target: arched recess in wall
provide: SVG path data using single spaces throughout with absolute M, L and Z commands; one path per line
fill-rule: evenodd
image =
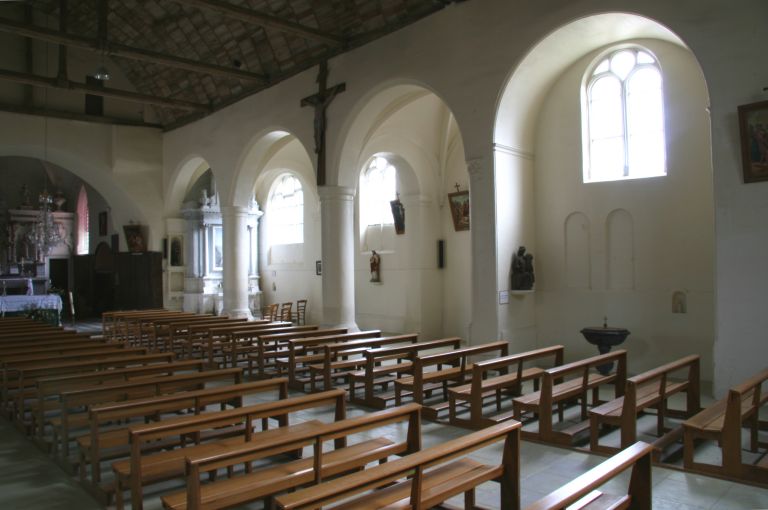
M 567 287 L 572 288 L 589 289 L 591 285 L 591 256 L 590 251 L 591 239 L 590 222 L 586 215 L 580 212 L 573 212 L 566 218 L 564 226 L 564 255 Z
M 607 279 L 607 289 L 612 290 L 631 290 L 635 288 L 635 269 L 634 265 L 635 253 L 634 222 L 631 214 L 622 208 L 610 212 L 606 220 L 606 243 L 607 265 L 606 271 Z
M 170 177 L 164 201 L 166 211 L 166 215 L 174 216 L 179 214 L 183 203 L 191 185 L 196 182 L 203 173 L 210 169 L 210 165 L 203 156 L 196 155 L 191 155 L 179 164 L 176 169 Z
M 233 187 L 233 204 L 238 205 L 248 204 L 253 197 L 264 214 L 258 222 L 258 278 L 262 304 L 294 302 L 300 299 L 308 299 L 307 320 L 321 321 L 322 299 L 322 277 L 316 273 L 316 262 L 321 259 L 321 243 L 322 227 L 320 219 L 320 207 L 313 162 L 314 157 L 294 134 L 280 129 L 273 129 L 255 135 L 240 157 Z M 270 243 L 268 239 L 276 237 L 270 233 L 271 214 L 278 214 L 270 208 L 270 197 L 282 177 L 287 175 L 297 179 L 300 185 L 303 202 L 301 223 L 302 235 L 294 237 L 290 242 Z
M 332 178 L 341 185 L 358 191 L 362 173 L 376 156 L 386 158 L 397 170 L 397 191 L 404 210 L 404 231 L 397 235 L 392 224 L 382 229 L 382 239 L 364 239 L 365 225 L 361 225 L 359 195 L 355 205 L 355 231 L 356 235 L 355 286 L 357 323 L 362 328 L 373 327 L 394 331 L 419 330 L 426 338 L 447 334 L 467 337 L 471 306 L 467 290 L 471 285 L 471 249 L 469 232 L 454 230 L 447 197 L 456 182 L 466 191 L 469 181 L 460 130 L 452 113 L 443 99 L 422 85 L 387 83 L 371 92 L 355 109 L 342 131 L 344 137 L 337 174 Z M 370 262 L 373 249 L 381 249 L 380 282 L 372 281 Z M 438 267 L 438 241 L 444 249 L 443 268 Z
M 704 76 L 695 55 L 679 36 L 650 18 L 627 13 L 607 13 L 582 18 L 560 27 L 536 44 L 516 68 L 500 97 L 494 136 L 497 176 L 508 176 L 496 190 L 497 203 L 521 196 L 505 214 L 511 218 L 526 218 L 519 224 L 497 219 L 497 243 L 500 253 L 513 250 L 522 239 L 534 234 L 537 265 L 535 306 L 532 313 L 537 338 L 559 338 L 575 356 L 591 353 L 578 330 L 607 316 L 609 324 L 629 328 L 636 346 L 632 361 L 635 370 L 644 370 L 670 361 L 670 356 L 690 351 L 702 354 L 702 378 L 712 379 L 714 292 L 714 211 L 708 91 Z M 582 128 L 586 113 L 581 100 L 587 77 L 608 51 L 627 47 L 643 48 L 655 56 L 662 72 L 667 168 L 666 176 L 599 183 L 582 182 Z M 562 262 L 578 222 L 570 213 L 579 210 L 593 227 L 588 241 L 590 286 L 574 281 L 572 268 Z M 668 305 L 673 289 L 696 285 L 698 292 L 697 320 L 687 314 L 684 320 L 672 323 Z M 703 261 L 702 265 L 690 265 L 692 258 Z M 661 246 L 668 255 L 659 256 Z M 520 196 L 519 189 L 530 191 Z
M 3 214 L 10 209 L 39 208 L 38 197 L 44 189 L 54 196 L 59 205 L 54 205 L 54 209 L 67 213 L 78 213 L 79 197 L 82 189 L 87 195 L 87 212 L 92 224 L 88 230 L 89 240 L 82 245 L 94 247 L 99 241 L 108 241 L 108 237 L 113 231 L 111 214 L 106 214 L 110 209 L 110 204 L 93 186 L 74 172 L 51 162 L 43 162 L 37 158 L 6 156 L 0 156 L 0 181 L 4 184 L 0 189 L 0 210 Z M 71 244 L 67 249 L 73 253 L 77 252 L 77 222 L 73 216 L 71 227 L 72 231 Z M 95 220 L 103 213 L 107 223 L 101 232 Z

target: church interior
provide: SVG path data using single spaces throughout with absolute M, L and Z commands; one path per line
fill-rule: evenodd
M 409 465 L 414 478 L 369 493 L 382 498 L 342 500 L 340 508 L 398 507 L 566 508 L 546 494 L 607 461 L 618 475 L 604 487 L 626 497 L 618 508 L 768 508 L 768 313 L 768 200 L 768 70 L 764 66 L 768 5 L 764 0 L 642 0 L 517 1 L 497 0 L 20 0 L 0 2 L 0 368 L 4 373 L 0 419 L 0 500 L 19 508 L 202 508 L 217 479 L 234 480 L 231 461 L 187 457 L 186 480 L 141 486 L 134 457 L 144 430 L 219 405 L 228 412 L 302 399 L 289 423 L 320 424 L 280 451 L 284 459 L 298 444 L 311 459 L 313 441 L 342 441 L 345 418 L 370 441 L 386 436 L 397 459 L 375 467 Z M 76 384 L 63 365 L 119 372 L 151 366 L 144 359 L 97 364 L 95 348 L 43 340 L 57 326 L 21 326 L 22 315 L 64 324 L 55 335 L 95 335 L 99 356 L 154 356 L 152 363 L 184 363 L 173 391 L 219 391 L 206 405 L 126 419 L 124 452 L 96 463 L 97 449 L 64 434 L 68 402 L 106 382 L 91 372 Z M 274 494 L 208 508 L 331 508 L 346 476 L 321 476 L 317 461 L 306 480 Z M 417 455 L 438 457 L 462 441 L 471 459 L 452 465 L 462 482 L 451 486 L 450 468 L 423 471 Z M 105 405 L 151 395 L 138 388 L 76 405 L 84 430 Z M 266 454 L 240 447 L 246 478 Z M 577 508 L 603 508 L 595 483 Z M 226 475 L 193 478 L 207 463 Z M 219 403 L 225 383 L 243 387 Z M 277 415 L 240 415 L 249 425 Z M 352 478 L 376 471 L 358 466 Z

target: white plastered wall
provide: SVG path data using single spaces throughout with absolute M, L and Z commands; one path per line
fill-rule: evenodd
M 521 4 L 500 0 L 476 0 L 455 5 L 366 46 L 330 60 L 330 83 L 346 82 L 346 92 L 336 97 L 328 112 L 329 185 L 351 186 L 342 180 L 342 174 L 357 175 L 357 153 L 351 159 L 344 156 L 344 146 L 359 111 L 382 85 L 397 82 L 419 83 L 436 93 L 453 113 L 462 136 L 466 160 L 474 162 L 477 174 L 472 179 L 472 287 L 465 290 L 472 305 L 472 335 L 480 342 L 500 334 L 498 298 L 499 284 L 507 278 L 509 260 L 499 260 L 497 249 L 496 200 L 493 142 L 495 121 L 502 91 L 519 63 L 536 44 L 559 28 L 579 19 L 602 12 L 630 12 L 658 21 L 684 41 L 700 64 L 710 93 L 715 207 L 715 297 L 716 338 L 714 349 L 715 382 L 718 393 L 746 373 L 763 367 L 767 352 L 763 336 L 768 324 L 766 314 L 768 275 L 764 262 L 768 255 L 768 228 L 763 220 L 766 216 L 765 183 L 744 185 L 741 178 L 736 106 L 765 98 L 761 91 L 766 84 L 763 46 L 768 6 L 763 0 L 745 0 L 734 6 L 718 0 L 587 0 L 577 3 L 567 0 Z M 300 99 L 315 91 L 316 69 L 296 75 L 278 86 L 226 108 L 206 118 L 164 135 L 165 171 L 170 173 L 191 154 L 200 154 L 223 173 L 216 180 L 231 190 L 238 158 L 254 134 L 276 125 L 298 137 L 306 147 L 312 147 L 312 111 L 299 106 Z M 605 24 L 597 35 L 626 38 L 632 31 L 631 23 Z M 530 145 L 513 148 L 531 152 Z M 564 45 L 557 52 L 570 52 Z M 506 239 L 511 246 L 519 241 Z M 545 65 L 545 58 L 534 64 Z
M 629 372 L 636 373 L 696 352 L 702 356 L 702 379 L 712 381 L 712 352 L 714 328 L 714 219 L 707 91 L 697 62 L 688 50 L 670 42 L 654 39 L 621 41 L 622 45 L 645 48 L 655 55 L 663 71 L 668 176 L 662 177 L 586 184 L 582 183 L 580 89 L 584 75 L 605 49 L 591 52 L 566 69 L 549 89 L 538 113 L 535 147 L 535 177 L 537 257 L 539 272 L 536 285 L 536 316 L 540 345 L 564 343 L 568 360 L 597 354 L 596 348 L 585 341 L 578 331 L 585 326 L 599 326 L 607 315 L 609 326 L 625 327 L 632 332 L 622 348 L 628 349 Z M 686 293 L 687 313 L 673 313 L 672 295 L 676 290 Z M 629 262 L 622 268 L 610 265 L 618 256 L 611 249 L 626 253 Z M 587 219 L 575 229 L 565 226 L 574 213 Z M 589 268 L 581 268 L 580 258 L 588 258 Z

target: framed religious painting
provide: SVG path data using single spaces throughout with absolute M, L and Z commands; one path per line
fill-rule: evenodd
M 448 195 L 451 213 L 455 231 L 459 231 L 470 230 L 470 212 L 469 191 L 456 191 L 458 192 L 449 193 Z
M 223 229 L 221 225 L 214 225 L 211 229 L 211 242 L 210 246 L 211 250 L 211 271 L 223 271 Z
M 768 180 L 768 100 L 755 103 L 744 105 L 738 107 L 743 174 L 744 182 L 748 183 Z

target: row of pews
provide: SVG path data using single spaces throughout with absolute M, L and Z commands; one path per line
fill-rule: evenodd
M 528 508 L 563 508 L 580 499 L 585 508 L 651 508 L 651 458 L 658 455 L 663 443 L 685 437 L 685 467 L 702 470 L 691 455 L 698 439 L 715 439 L 724 446 L 723 466 L 711 467 L 716 474 L 765 482 L 764 465 L 734 468 L 725 451 L 735 427 L 749 426 L 755 450 L 766 447 L 757 435 L 767 424 L 759 419 L 759 407 L 767 401 L 760 389 L 768 374 L 759 374 L 736 389 L 739 397 L 731 396 L 702 412 L 699 402 L 699 358 L 693 355 L 634 377 L 627 377 L 624 350 L 565 364 L 562 345 L 510 355 L 507 341 L 462 347 L 460 338 L 420 341 L 417 334 L 385 336 L 378 330 L 359 332 L 282 323 L 255 322 L 154 310 L 105 314 L 103 336 L 91 337 L 18 319 L 0 319 L 0 367 L 3 371 L 2 412 L 65 467 L 76 471 L 83 485 L 107 502 L 142 509 L 146 492 L 161 493 L 164 508 L 227 508 L 258 500 L 280 508 L 426 508 L 463 499 L 465 508 L 475 508 L 475 487 L 490 481 L 501 484 L 499 508 L 520 509 L 519 439 L 525 438 L 570 445 L 577 433 L 589 431 L 591 447 L 615 456 Z M 423 449 L 421 419 L 441 419 L 476 430 L 457 439 Z M 654 408 L 659 420 L 659 441 L 652 445 L 636 442 L 636 416 Z M 608 480 L 631 468 L 631 481 L 625 494 L 604 494 L 597 489 Z M 573 404 L 587 426 L 565 430 L 554 423 Z M 600 444 L 600 432 L 607 427 L 621 428 L 621 449 L 612 449 Z M 347 417 L 347 400 L 380 410 L 360 416 Z M 677 392 L 686 394 L 685 410 L 668 409 L 668 399 Z M 471 453 L 491 445 L 496 460 L 479 462 Z M 669 430 L 664 421 L 669 415 L 685 419 L 682 429 Z M 615 398 L 602 402 L 599 389 L 611 384 Z M 613 361 L 617 370 L 605 376 L 593 369 Z M 400 442 L 390 436 L 393 425 L 406 432 Z M 737 408 L 741 417 L 717 420 Z M 290 389 L 307 391 L 306 395 L 290 396 Z

